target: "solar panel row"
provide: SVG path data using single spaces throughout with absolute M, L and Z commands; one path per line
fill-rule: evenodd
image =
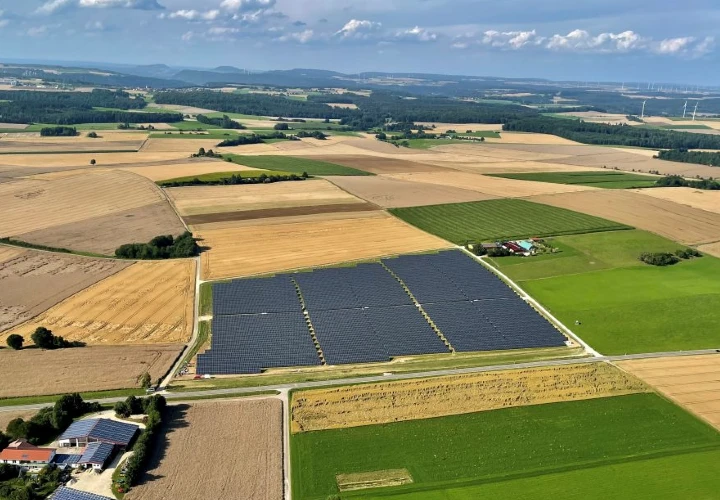
M 300 311 L 301 305 L 294 284 L 289 275 L 279 275 L 271 278 L 265 278 L 238 280 L 227 283 L 220 283 L 213 285 L 213 316 L 278 312 Z

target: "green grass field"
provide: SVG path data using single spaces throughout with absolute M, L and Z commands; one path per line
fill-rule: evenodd
M 240 171 L 233 171 L 219 172 L 181 177 L 159 181 L 156 183 L 162 187 L 174 183 L 189 182 L 197 179 L 203 182 L 209 182 L 218 181 L 232 177 L 234 175 L 239 175 L 243 178 L 257 178 L 264 174 L 267 175 L 293 175 L 289 172 L 259 170 L 244 170 Z
M 479 144 L 476 142 L 468 140 L 452 139 L 409 139 L 408 141 L 410 149 L 429 149 L 434 147 L 446 145 L 461 144 Z
M 596 500 L 619 499 L 648 500 L 675 500 L 683 498 L 699 500 L 709 500 L 716 499 L 720 490 L 720 475 L 712 472 L 713 464 L 720 463 L 720 451 L 714 450 L 601 466 L 508 481 L 504 481 L 442 490 L 434 490 L 392 495 L 356 495 L 364 500 L 378 500 L 390 498 L 394 500 L 462 500 L 493 499 L 534 500 L 551 498 L 555 500 Z
M 624 189 L 654 187 L 656 184 L 656 179 L 652 177 L 613 171 L 607 172 L 599 172 L 548 172 L 528 173 L 506 174 L 486 174 L 495 177 L 560 184 L 581 185 L 609 189 Z
M 468 137 L 479 137 L 501 139 L 501 134 L 497 131 L 476 131 L 468 133 L 466 132 L 462 132 L 461 130 L 457 130 L 458 135 Z
M 503 238 L 536 237 L 626 229 L 627 226 L 595 217 L 568 210 L 516 199 L 503 199 L 474 202 L 391 209 L 390 213 L 423 230 L 458 244 L 463 244 L 467 241 L 492 241 Z
M 235 163 L 250 167 L 269 170 L 289 172 L 299 174 L 306 172 L 311 176 L 322 175 L 349 175 L 353 176 L 372 175 L 370 173 L 336 164 L 327 162 L 297 157 L 281 156 L 251 156 L 231 154 L 227 154 L 222 157 L 229 158 Z
M 720 433 L 666 400 L 651 393 L 522 407 L 389 424 L 294 434 L 291 439 L 293 498 L 301 500 L 324 499 L 337 492 L 335 474 L 407 468 L 413 478 L 414 484 L 372 490 L 373 495 L 413 493 L 406 498 L 444 498 L 439 491 L 496 481 L 529 478 L 578 469 L 619 464 L 650 458 L 676 455 L 692 451 L 716 450 L 720 448 Z M 369 497 L 370 490 L 343 493 L 342 498 Z M 451 498 L 485 498 L 460 496 Z
M 684 247 L 654 234 L 635 230 L 559 237 L 550 242 L 560 249 L 560 253 L 527 258 L 495 258 L 490 261 L 529 293 L 596 350 L 607 355 L 633 353 L 719 348 L 720 340 L 716 326 L 720 321 L 720 283 L 716 278 L 720 273 L 720 260 L 709 256 L 680 262 L 674 266 L 656 267 L 639 262 L 638 257 L 641 252 L 671 252 Z

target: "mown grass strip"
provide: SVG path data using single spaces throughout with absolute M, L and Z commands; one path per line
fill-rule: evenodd
M 425 231 L 457 244 L 463 244 L 469 241 L 494 241 L 500 239 L 506 239 L 528 237 L 542 237 L 630 229 L 629 226 L 565 209 L 514 199 L 500 199 L 466 203 L 461 203 L 390 209 L 391 213 L 405 221 Z
M 0 407 L 17 406 L 21 405 L 42 404 L 47 403 L 52 404 L 66 393 L 61 394 L 34 396 L 19 397 L 13 398 L 4 398 L 0 399 Z M 124 397 L 132 395 L 138 396 L 146 394 L 143 389 L 120 389 L 116 390 L 86 392 L 80 393 L 84 401 Z
M 575 185 L 579 185 L 609 189 L 622 189 L 655 187 L 658 179 L 651 177 L 615 171 L 611 172 L 550 172 L 485 174 L 493 177 L 559 184 Z
M 319 175 L 338 175 L 359 176 L 374 175 L 361 170 L 332 163 L 305 158 L 285 156 L 253 156 L 230 154 L 224 154 L 223 158 L 232 162 L 254 168 L 295 173 L 299 175 L 306 171 L 310 176 Z

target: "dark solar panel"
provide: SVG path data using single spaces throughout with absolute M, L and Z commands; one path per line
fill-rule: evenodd
M 549 347 L 565 345 L 565 338 L 555 327 L 523 300 L 519 296 L 512 299 L 493 301 L 482 301 L 474 302 L 477 308 L 504 336 L 518 348 Z
M 396 258 L 384 260 L 385 265 L 403 281 L 420 304 L 468 300 L 455 284 L 432 264 L 435 255 L 409 255 Z
M 293 276 L 299 287 L 306 307 L 309 311 L 358 308 L 362 306 L 351 286 L 348 270 L 339 268 L 332 268 L 328 269 L 321 269 L 308 273 L 299 273 Z
M 85 419 L 83 420 L 75 421 L 62 433 L 58 439 L 61 440 L 79 438 L 84 438 L 88 436 L 99 420 L 100 419 Z
M 63 486 L 61 486 L 54 492 L 50 498 L 52 500 L 113 500 L 109 497 L 103 496 L 74 489 Z
M 506 341 L 502 335 L 477 308 L 474 304 L 468 301 L 453 302 L 430 304 L 423 306 L 430 317 L 455 349 L 460 352 L 500 350 L 514 348 L 511 344 Z
M 340 364 L 385 361 L 389 361 L 389 356 L 373 328 L 361 309 L 348 309 L 346 310 L 318 311 L 310 313 L 315 332 L 328 364 Z
M 371 308 L 364 310 L 365 315 L 372 325 L 380 341 L 390 357 L 410 355 L 442 353 L 448 353 L 449 349 L 441 340 L 417 307 L 413 306 L 397 306 L 393 307 Z
M 213 316 L 278 312 L 300 311 L 301 305 L 294 284 L 288 275 L 282 275 L 269 278 L 236 280 L 228 283 L 213 284 Z
M 509 286 L 493 273 L 471 257 L 460 251 L 445 251 L 433 256 L 428 262 L 450 279 L 466 298 L 470 300 L 508 298 L 518 296 Z
M 383 307 L 405 305 L 413 305 L 411 298 L 398 281 L 380 264 L 360 264 L 354 268 L 347 269 L 348 273 L 351 277 L 350 285 L 363 307 Z
M 114 450 L 114 445 L 109 443 L 99 442 L 93 442 L 88 444 L 78 462 L 82 464 L 84 463 L 99 464 L 104 464 L 113 452 Z
M 119 445 L 126 446 L 132 440 L 139 428 L 138 426 L 133 424 L 106 419 L 99 419 L 96 424 L 91 430 L 88 436 L 93 439 L 114 443 Z

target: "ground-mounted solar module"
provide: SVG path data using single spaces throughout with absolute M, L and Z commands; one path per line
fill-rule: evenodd
M 364 314 L 363 309 L 347 309 L 343 310 L 317 311 L 309 314 L 327 364 L 340 364 L 389 361 L 390 358 L 384 346 L 375 332 L 373 326 Z
M 467 300 L 467 298 L 453 282 L 439 270 L 431 264 L 437 255 L 409 255 L 383 260 L 384 264 L 403 281 L 415 298 L 420 304 Z
M 293 282 L 288 275 L 281 275 L 270 278 L 250 279 L 237 280 L 226 283 L 218 283 L 213 285 L 213 316 L 244 314 L 271 313 L 295 311 L 299 311 L 301 307 L 295 286 Z
M 382 307 L 369 308 L 363 311 L 365 316 L 373 327 L 376 333 L 379 342 L 384 346 L 385 350 L 390 357 L 427 354 L 449 353 L 449 347 L 445 345 L 416 306 L 411 305 L 404 306 Z

